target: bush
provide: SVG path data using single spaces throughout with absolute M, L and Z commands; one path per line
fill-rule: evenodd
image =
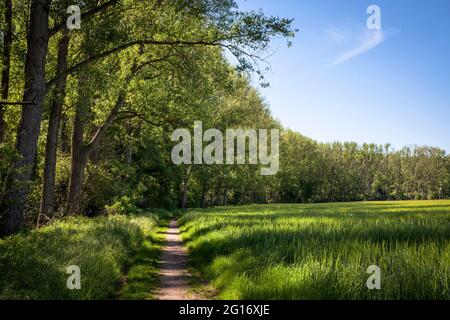
M 119 200 L 115 201 L 112 205 L 106 205 L 105 208 L 106 212 L 111 215 L 118 214 L 127 214 L 125 213 L 138 214 L 142 212 L 142 210 L 136 207 L 135 201 L 134 201 L 127 196 L 122 196 Z
M 55 222 L 45 227 L 5 238 L 0 240 L 0 299 L 105 299 L 114 297 L 119 287 L 122 274 L 133 256 L 141 247 L 146 236 L 155 226 L 158 219 L 156 215 L 146 214 L 134 217 L 127 217 L 119 215 L 106 217 L 99 217 L 91 219 L 83 217 L 73 217 Z M 81 290 L 69 290 L 66 285 L 67 279 L 70 275 L 66 273 L 69 265 L 76 265 L 80 267 L 81 273 Z

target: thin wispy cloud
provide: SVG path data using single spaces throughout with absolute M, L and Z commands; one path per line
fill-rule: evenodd
M 349 60 L 354 58 L 371 50 L 378 46 L 385 40 L 385 36 L 382 30 L 374 30 L 366 33 L 359 45 L 353 49 L 345 52 L 332 64 L 335 66 Z
M 345 51 L 337 57 L 331 66 L 335 66 L 350 60 L 365 53 L 366 53 L 380 45 L 386 38 L 386 34 L 381 30 L 373 30 L 363 29 L 358 33 L 353 33 L 348 31 L 336 30 L 332 29 L 328 29 L 324 31 L 330 39 L 331 38 L 335 43 L 341 44 L 344 42 L 350 42 L 355 44 L 352 49 Z
M 347 31 L 343 30 L 330 29 L 326 29 L 325 31 L 324 29 L 325 34 L 335 42 L 337 43 L 341 43 L 346 41 L 350 39 L 348 38 L 351 38 L 351 34 Z

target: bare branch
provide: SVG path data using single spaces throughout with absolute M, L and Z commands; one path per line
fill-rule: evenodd
M 36 102 L 22 101 L 12 102 L 14 101 L 0 101 L 0 105 L 37 105 L 37 103 Z

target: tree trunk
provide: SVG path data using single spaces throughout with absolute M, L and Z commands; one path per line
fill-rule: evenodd
M 12 234 L 22 229 L 24 209 L 29 191 L 29 184 L 32 173 L 32 168 L 36 153 L 39 135 L 45 90 L 45 63 L 48 47 L 48 40 L 49 36 L 48 25 L 48 13 L 51 0 L 31 0 L 30 13 L 30 22 L 27 43 L 27 51 L 25 67 L 25 76 L 23 101 L 32 101 L 36 104 L 28 104 L 22 106 L 21 118 L 17 134 L 16 147 L 20 156 L 19 159 L 13 162 L 6 181 L 6 189 L 0 208 L 1 217 L 0 222 L 0 234 Z
M 84 96 L 79 98 L 76 104 L 71 147 L 71 172 L 69 180 L 69 187 L 67 199 L 67 214 L 72 215 L 78 213 L 80 208 L 80 204 L 84 174 L 84 170 L 87 164 L 88 155 L 88 151 L 83 139 L 85 119 L 85 112 L 84 108 L 86 107 L 87 100 Z M 80 93 L 83 92 L 84 79 L 80 79 L 78 84 Z
M 125 151 L 125 160 L 126 164 L 130 165 L 132 161 L 133 149 L 132 142 L 132 136 L 133 128 L 130 122 L 128 122 L 126 128 L 127 137 L 129 141 L 126 142 Z
M 98 164 L 98 163 L 100 160 L 100 153 L 101 149 L 99 144 L 95 145 L 97 146 L 93 146 L 91 150 L 89 150 L 89 156 L 88 158 L 90 163 L 94 164 Z M 92 137 L 96 136 L 95 135 L 98 131 L 100 127 L 92 123 L 90 131 L 90 136 Z
M 125 161 L 127 165 L 130 165 L 132 163 L 133 153 L 133 148 L 130 142 L 126 145 L 125 156 Z
M 67 120 L 68 122 L 67 116 L 63 115 L 62 115 L 61 119 L 60 134 L 60 142 L 61 140 L 60 147 L 62 152 L 68 154 L 70 151 L 70 138 L 68 133 Z
M 70 215 L 74 215 L 80 213 L 81 205 L 82 190 L 84 177 L 84 173 L 87 163 L 87 158 L 88 158 L 85 146 L 83 146 L 79 153 L 72 153 L 71 172 L 69 183 L 69 189 L 67 203 L 67 213 Z
M 187 194 L 188 186 L 187 181 L 184 181 L 182 189 L 182 195 L 181 208 L 185 208 L 187 203 Z
M 56 171 L 58 136 L 60 125 L 63 105 L 65 96 L 67 76 L 61 76 L 55 88 L 55 96 L 52 102 L 51 107 L 46 144 L 44 166 L 43 180 L 41 202 L 40 210 L 37 221 L 39 227 L 41 215 L 46 215 L 54 210 L 54 199 Z M 58 49 L 57 76 L 62 75 L 67 67 L 67 59 L 69 40 L 67 30 L 64 30 L 63 36 L 59 42 Z
M 186 170 L 186 175 L 185 179 L 183 179 L 182 189 L 181 200 L 181 207 L 184 208 L 186 207 L 187 203 L 187 197 L 189 181 L 190 176 L 192 169 L 191 165 L 190 167 L 189 165 Z
M 1 96 L 2 100 L 6 101 L 9 95 L 10 69 L 11 50 L 12 36 L 12 0 L 4 0 L 5 8 L 4 16 L 5 22 L 5 28 L 4 33 L 3 44 L 2 71 L 1 92 Z M 0 105 L 0 143 L 3 142 L 6 130 L 6 123 L 4 117 L 4 110 L 5 106 Z
M 223 195 L 223 205 L 226 206 L 228 201 L 228 189 L 227 185 L 225 185 Z
M 206 183 L 203 183 L 202 186 L 201 195 L 200 206 L 201 208 L 205 208 L 206 206 L 206 194 L 207 190 Z
M 86 145 L 83 138 L 84 130 L 86 119 L 85 115 L 86 113 L 84 109 L 87 105 L 86 96 L 82 95 L 76 106 L 72 139 L 71 166 L 71 173 L 69 181 L 69 188 L 67 200 L 67 211 L 70 216 L 79 212 L 81 208 L 80 203 L 81 199 L 84 174 L 88 159 L 91 153 L 99 144 L 106 131 L 112 124 L 119 110 L 121 109 L 125 102 L 125 91 L 120 92 L 115 104 L 106 121 L 96 132 L 90 142 Z M 84 79 L 80 79 L 79 86 L 79 91 L 83 92 Z

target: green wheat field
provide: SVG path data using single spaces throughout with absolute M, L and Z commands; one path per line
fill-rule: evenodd
M 192 269 L 216 289 L 216 298 L 229 299 L 450 299 L 450 200 L 428 201 L 365 202 L 323 204 L 302 204 L 258 205 L 191 210 L 180 219 L 182 233 L 190 252 L 190 261 Z M 369 290 L 365 284 L 370 275 L 366 270 L 372 264 L 381 268 L 381 289 Z

